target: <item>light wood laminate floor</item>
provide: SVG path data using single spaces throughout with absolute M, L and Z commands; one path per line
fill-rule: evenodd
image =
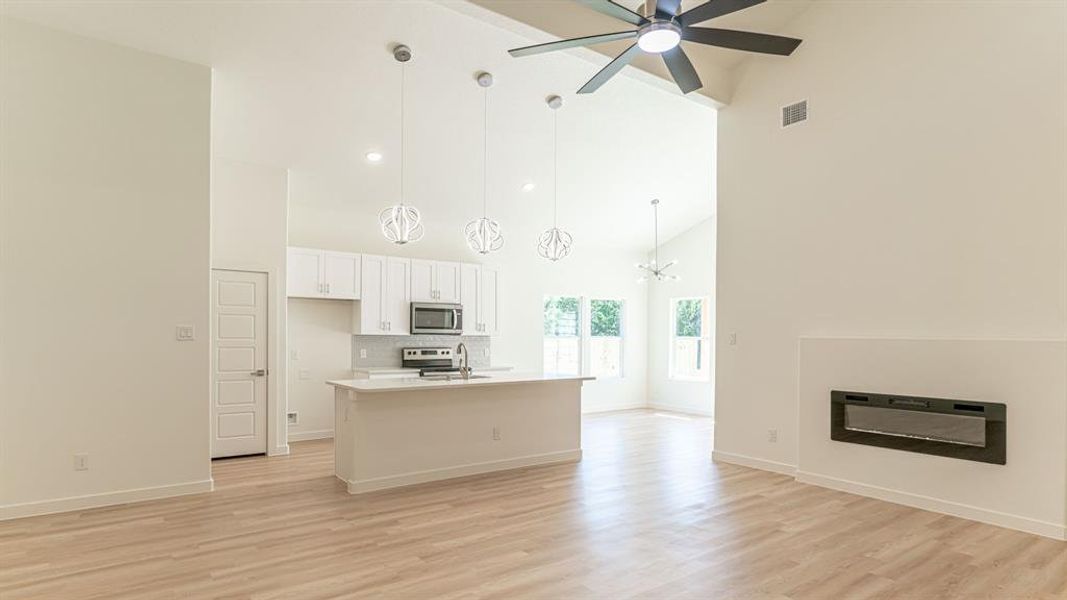
M 207 494 L 0 523 L 0 598 L 336 598 L 685 598 L 826 599 L 849 598 L 1067 598 L 1067 543 L 797 483 L 788 477 L 710 461 L 711 422 L 637 411 L 586 417 L 584 425 L 584 462 L 480 476 L 352 497 L 332 475 L 331 441 L 294 443 L 292 456 L 218 461 L 213 468 L 217 491 Z

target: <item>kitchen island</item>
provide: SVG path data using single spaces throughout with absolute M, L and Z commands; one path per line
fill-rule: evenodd
M 356 494 L 419 483 L 528 466 L 577 461 L 581 460 L 581 391 L 583 383 L 593 377 L 569 377 L 503 372 L 466 379 L 436 380 L 415 377 L 395 379 L 359 379 L 327 381 L 335 390 L 335 475 L 346 483 L 349 493 Z

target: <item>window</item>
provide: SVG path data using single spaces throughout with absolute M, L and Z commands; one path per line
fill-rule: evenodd
M 708 302 L 706 298 L 681 298 L 671 300 L 670 378 L 679 380 L 700 381 L 710 381 L 710 358 Z
M 554 375 L 580 375 L 582 371 L 581 366 L 582 351 L 581 302 L 579 297 L 549 296 L 544 299 L 544 373 Z
M 620 300 L 606 300 L 592 299 L 590 303 L 590 374 L 599 377 L 622 377 L 622 351 L 624 302 Z

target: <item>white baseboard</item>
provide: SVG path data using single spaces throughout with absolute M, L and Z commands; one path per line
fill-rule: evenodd
M 797 468 L 793 465 L 755 458 L 743 455 L 735 454 L 715 450 L 711 453 L 713 461 L 738 465 L 782 474 L 791 476 L 795 476 Z
M 712 410 L 701 409 L 685 406 L 681 406 L 663 403 L 650 403 L 646 405 L 648 409 L 674 412 L 684 414 L 694 415 L 708 417 L 714 417 L 714 411 Z
M 283 445 L 276 446 L 268 451 L 267 456 L 284 456 L 290 454 L 290 449 L 287 443 Z
M 291 442 L 306 441 L 333 438 L 334 436 L 334 429 L 327 429 L 325 430 L 318 430 L 299 432 L 290 432 L 288 435 L 288 441 Z
M 1034 534 L 1059 540 L 1067 540 L 1067 528 L 1062 524 L 1051 523 L 917 494 L 889 489 L 853 481 L 840 479 L 808 472 L 797 471 L 796 478 L 799 482 L 828 488 L 934 512 L 949 515 Z
M 441 480 L 533 466 L 577 462 L 581 460 L 582 450 L 578 449 L 476 463 L 440 469 L 412 472 L 399 475 L 362 480 L 346 481 L 348 491 L 351 495 Z
M 88 509 L 100 507 L 146 501 L 213 491 L 213 479 L 145 488 L 140 488 L 39 501 L 27 503 L 0 506 L 0 520 L 4 520 Z

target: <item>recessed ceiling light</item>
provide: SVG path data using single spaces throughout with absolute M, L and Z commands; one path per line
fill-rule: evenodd
M 529 192 L 533 190 L 536 186 L 533 182 L 525 182 L 521 187 L 522 191 L 525 192 Z
M 383 155 L 380 152 L 373 151 L 366 153 L 366 159 L 370 162 L 375 163 L 379 162 L 383 159 Z

